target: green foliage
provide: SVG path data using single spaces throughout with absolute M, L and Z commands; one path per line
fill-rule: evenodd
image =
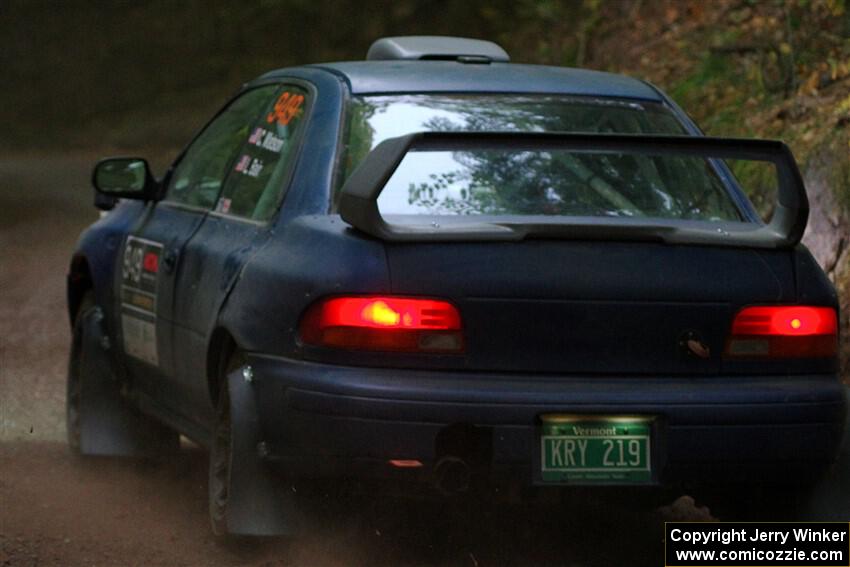
M 845 159 L 836 160 L 830 176 L 830 185 L 834 190 L 839 206 L 850 213 L 850 159 L 846 159 L 846 155 L 850 155 L 850 138 L 849 139 L 837 141 L 835 145 L 840 147 L 835 150 L 835 155 L 842 155 L 841 152 L 844 151 Z M 843 145 L 843 151 L 840 146 Z
M 763 220 L 768 221 L 772 216 L 775 206 L 775 201 L 778 187 L 775 168 L 771 164 L 764 162 L 737 160 L 727 162 L 742 188 L 746 193 Z
M 90 4 L 84 1 L 3 0 L 0 10 L 0 64 L 8 87 L 0 90 L 0 122 L 5 126 L 0 145 L 17 148 L 180 146 L 239 84 L 267 70 L 297 64 L 333 60 L 362 59 L 371 42 L 380 36 L 410 34 L 462 35 L 496 40 L 505 46 L 514 61 L 607 69 L 648 79 L 665 89 L 712 134 L 803 136 L 789 125 L 779 127 L 750 120 L 754 112 L 776 105 L 799 92 L 808 95 L 822 87 L 825 77 L 845 77 L 850 63 L 850 11 L 845 0 L 788 0 L 768 2 L 730 0 L 666 2 L 659 0 L 379 0 L 367 4 L 332 0 L 262 0 L 239 4 L 224 0 L 146 0 Z

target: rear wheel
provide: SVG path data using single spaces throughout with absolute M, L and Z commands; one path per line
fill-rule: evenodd
M 209 463 L 209 479 L 208 483 L 210 520 L 213 533 L 218 536 L 224 536 L 228 534 L 227 523 L 227 510 L 230 493 L 233 447 L 232 427 L 230 398 L 227 377 L 232 371 L 243 365 L 245 361 L 244 356 L 237 352 L 230 356 L 220 383 L 218 395 L 216 422 L 210 450 Z
M 259 413 L 255 379 L 247 373 L 246 358 L 238 350 L 222 368 L 223 372 L 218 387 L 217 416 L 210 447 L 208 496 L 212 532 L 219 536 L 270 536 L 293 535 L 301 517 L 301 507 L 291 486 L 269 463 Z
M 209 473 L 209 507 L 212 530 L 215 535 L 222 536 L 227 534 L 226 513 L 229 493 L 231 458 L 231 430 L 229 410 L 229 401 L 225 382 L 219 395 L 219 399 L 216 424 L 210 452 Z

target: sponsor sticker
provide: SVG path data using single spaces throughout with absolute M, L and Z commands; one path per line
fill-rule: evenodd
M 156 327 L 157 285 L 159 269 L 159 262 L 163 248 L 162 244 L 141 238 L 129 236 L 124 247 L 122 262 L 121 303 L 121 322 L 124 350 L 126 354 L 154 365 L 158 364 Z
M 133 357 L 144 361 L 153 365 L 158 365 L 158 356 L 156 344 L 156 331 L 155 318 L 148 319 L 144 319 L 136 315 L 132 315 L 124 312 L 121 317 L 122 321 L 122 331 L 124 342 L 124 349 L 126 354 Z
M 222 197 L 219 200 L 216 207 L 216 211 L 222 213 L 227 213 L 230 211 L 232 200 L 229 198 Z
M 242 173 L 246 170 L 251 160 L 251 156 L 247 155 L 242 155 L 236 163 L 234 170 L 237 172 Z

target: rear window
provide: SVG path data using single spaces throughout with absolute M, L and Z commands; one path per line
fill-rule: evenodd
M 467 151 L 412 151 L 404 159 L 377 199 L 382 215 L 522 215 L 619 216 L 722 221 L 741 220 L 741 215 L 709 161 L 692 157 L 611 154 L 553 150 L 517 151 L 471 149 Z M 349 130 L 341 180 L 346 179 L 372 148 L 385 139 L 419 131 L 509 131 L 685 135 L 686 131 L 668 109 L 656 103 L 557 96 L 455 95 L 394 95 L 360 97 L 351 103 Z

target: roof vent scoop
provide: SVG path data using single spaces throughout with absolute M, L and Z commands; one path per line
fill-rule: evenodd
M 510 58 L 507 52 L 501 47 L 493 42 L 475 39 L 443 36 L 401 36 L 381 38 L 375 41 L 368 50 L 367 60 L 446 60 L 466 62 L 508 62 Z

